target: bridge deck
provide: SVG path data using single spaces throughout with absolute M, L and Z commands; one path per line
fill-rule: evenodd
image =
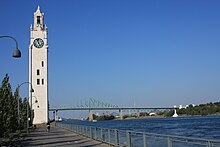
M 59 107 L 61 108 L 49 108 L 49 111 L 56 111 L 71 110 L 145 110 L 160 109 L 164 109 L 162 110 L 171 109 L 176 109 L 178 108 L 168 107 L 90 107 L 92 108 L 86 107 L 80 107 L 70 108 L 72 107 L 67 108 L 63 108 Z
M 67 146 L 71 147 L 73 146 L 76 147 L 88 146 L 101 147 L 108 147 L 108 145 L 91 139 L 81 136 L 78 135 L 74 133 L 52 125 L 51 128 L 50 132 L 47 132 L 46 129 L 46 125 L 41 125 L 37 127 L 37 129 L 33 132 L 31 132 L 27 138 L 23 141 L 21 146 L 35 146 L 43 147 L 41 146 L 50 147 L 62 146 L 69 147 Z

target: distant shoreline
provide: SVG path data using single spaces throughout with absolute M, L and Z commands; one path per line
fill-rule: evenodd
M 136 117 L 129 117 L 122 119 L 123 120 L 127 120 L 136 119 L 140 119 L 149 118 L 147 119 L 156 118 L 168 118 L 164 116 L 161 116 L 157 115 L 159 116 L 142 116 L 138 118 Z M 115 118 L 117 119 L 112 119 L 114 120 L 122 120 L 120 118 Z
M 130 120 L 135 119 L 133 120 L 138 119 L 147 119 L 162 118 L 173 118 L 173 117 L 159 116 L 143 116 L 138 118 L 136 117 L 130 117 L 123 119 L 122 120 Z M 181 117 L 194 117 L 199 116 L 197 117 L 201 117 L 204 115 L 180 115 L 176 118 Z M 210 116 L 220 116 L 220 114 L 215 114 L 211 115 L 206 115 L 203 117 Z M 120 120 L 122 119 L 118 118 L 116 119 L 112 119 L 115 120 Z

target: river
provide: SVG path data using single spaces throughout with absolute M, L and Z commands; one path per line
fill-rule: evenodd
M 117 120 L 99 121 L 95 122 L 81 121 L 73 120 L 75 121 L 64 121 L 61 123 L 73 124 L 90 126 L 94 126 L 104 128 L 110 128 L 124 130 L 128 130 L 140 132 L 144 132 L 161 134 L 172 135 L 183 136 L 208 139 L 220 140 L 220 116 L 194 116 L 192 117 L 188 117 L 166 118 L 151 118 L 139 119 L 121 120 Z

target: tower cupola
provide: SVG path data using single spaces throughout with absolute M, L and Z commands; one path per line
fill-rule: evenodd
M 40 29 L 43 30 L 45 29 L 44 20 L 44 12 L 43 14 L 40 10 L 40 8 L 39 5 L 35 13 L 34 14 L 34 30 Z

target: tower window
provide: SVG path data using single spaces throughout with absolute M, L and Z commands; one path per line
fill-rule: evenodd
M 44 85 L 44 79 L 42 79 L 42 85 Z
M 42 61 L 41 65 L 42 63 L 42 67 L 44 67 L 44 61 Z
M 37 24 L 40 24 L 40 16 L 37 16 Z
M 40 75 L 40 71 L 41 70 L 37 69 L 37 75 Z
M 37 85 L 40 85 L 40 79 L 37 79 Z

